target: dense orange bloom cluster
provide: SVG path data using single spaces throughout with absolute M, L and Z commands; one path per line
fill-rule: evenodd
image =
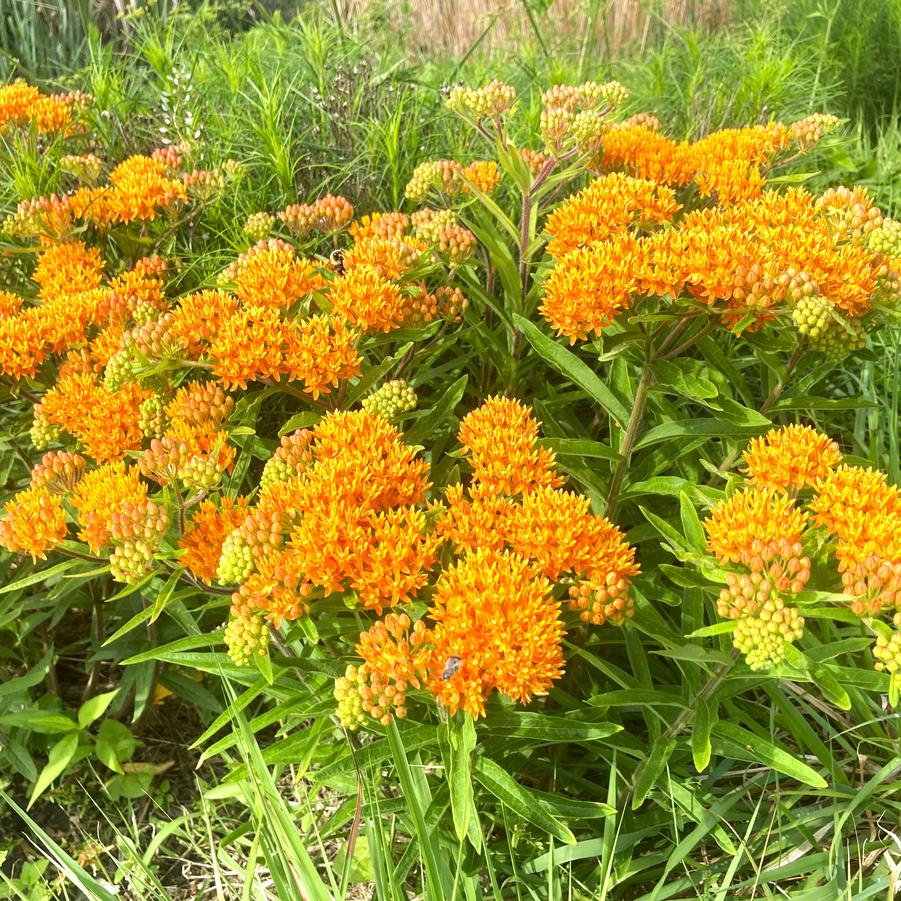
M 868 202 L 863 191 L 832 197 L 827 204 L 804 189 L 790 189 L 784 192 L 767 192 L 754 199 L 688 212 L 671 227 L 643 234 L 628 226 L 560 256 L 547 277 L 542 312 L 557 332 L 573 341 L 599 333 L 626 309 L 645 297 L 667 297 L 689 304 L 703 303 L 720 314 L 726 324 L 758 327 L 773 320 L 782 308 L 792 315 L 801 333 L 821 337 L 821 332 L 810 329 L 812 310 L 818 303 L 827 312 L 822 329 L 841 329 L 840 322 L 845 319 L 851 327 L 870 311 L 881 284 L 891 273 L 884 256 L 873 251 L 861 238 L 849 238 L 846 217 L 837 217 L 836 209 L 849 211 L 853 217 L 862 200 Z M 575 232 L 565 233 L 572 244 L 591 227 L 582 222 L 578 194 L 553 213 L 554 225 L 572 218 L 581 222 Z M 596 228 L 605 231 L 610 217 L 603 204 Z
M 33 125 L 40 132 L 61 132 L 69 130 L 73 124 L 77 108 L 86 104 L 89 99 L 86 95 L 79 93 L 48 95 L 42 93 L 39 89 L 22 81 L 18 81 L 0 86 L 0 130 L 29 125 Z
M 67 530 L 65 511 L 58 496 L 42 485 L 32 485 L 9 500 L 4 506 L 7 515 L 0 521 L 0 545 L 13 553 L 28 553 L 33 559 L 39 557 L 43 558 L 65 537 Z
M 756 486 L 785 490 L 799 489 L 819 485 L 842 460 L 842 455 L 836 442 L 808 426 L 789 425 L 753 440 L 743 455 L 749 478 Z
M 461 708 L 474 717 L 484 716 L 487 696 L 495 690 L 526 704 L 533 696 L 545 694 L 563 671 L 562 635 L 564 631 L 558 604 L 551 598 L 551 582 L 534 571 L 526 561 L 512 553 L 480 550 L 463 555 L 457 563 L 443 570 L 437 583 L 429 615 L 434 624 L 430 637 L 431 649 L 428 689 L 452 713 Z M 459 665 L 450 677 L 445 677 L 452 658 L 459 658 Z
M 745 455 L 752 485 L 715 505 L 705 523 L 710 550 L 727 566 L 727 583 L 716 605 L 720 615 L 737 621 L 733 640 L 753 668 L 766 669 L 783 659 L 785 643 L 796 640 L 803 632 L 803 618 L 797 609 L 786 605 L 786 599 L 803 591 L 812 571 L 804 547 L 815 547 L 834 556 L 842 592 L 850 598 L 850 609 L 861 616 L 871 618 L 887 612 L 899 625 L 901 609 L 901 491 L 876 470 L 843 465 L 838 447 L 827 437 L 806 426 L 786 426 L 753 441 Z M 882 635 L 874 650 L 878 668 L 898 670 L 890 641 Z M 813 489 L 803 508 L 792 495 L 803 489 Z M 836 591 L 836 584 L 825 584 L 826 591 Z
M 441 570 L 426 616 L 416 622 L 390 614 L 361 636 L 357 651 L 365 663 L 360 667 L 351 666 L 336 686 L 340 717 L 351 726 L 359 724 L 363 711 L 381 720 L 405 713 L 407 689 L 423 687 L 451 712 L 461 709 L 473 716 L 484 716 L 486 699 L 495 690 L 525 703 L 534 696 L 544 694 L 563 671 L 562 628 L 559 602 L 551 596 L 555 582 L 569 586 L 568 605 L 585 621 L 622 623 L 633 610 L 627 587 L 638 571 L 633 552 L 616 526 L 590 512 L 588 499 L 560 489 L 552 455 L 536 446 L 538 424 L 527 407 L 507 398 L 492 398 L 463 420 L 458 437 L 473 465 L 471 486 L 453 485 L 445 490 L 444 503 L 434 508 L 436 537 L 451 544 L 459 558 Z
M 547 217 L 545 228 L 551 239 L 548 245 L 548 252 L 555 257 L 563 256 L 569 252 L 609 238 L 628 227 L 640 228 L 671 221 L 680 208 L 672 189 L 652 180 L 635 178 L 615 172 L 596 179 L 586 188 L 570 197 Z
M 529 409 L 515 400 L 499 396 L 489 398 L 476 410 L 466 416 L 460 426 L 459 439 L 478 482 L 498 493 L 517 496 L 541 485 L 558 486 L 562 480 L 555 470 L 553 452 L 537 445 L 539 424 Z
M 751 487 L 737 492 L 714 507 L 705 525 L 710 550 L 722 561 L 728 563 L 739 562 L 751 567 L 758 559 L 767 564 L 778 553 L 783 541 L 793 545 L 800 543 L 807 525 L 807 515 L 784 493 L 768 488 Z
M 774 162 L 778 154 L 791 146 L 792 128 L 778 123 L 714 132 L 696 142 L 674 142 L 648 128 L 646 123 L 615 125 L 605 132 L 602 139 L 603 151 L 599 165 L 606 170 L 622 170 L 633 176 L 675 186 L 682 186 L 694 181 L 703 196 L 714 197 L 722 204 L 730 204 L 759 197 L 765 181 L 763 170 Z

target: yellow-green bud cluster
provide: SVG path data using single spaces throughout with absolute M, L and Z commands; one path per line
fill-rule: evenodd
M 237 529 L 224 539 L 217 570 L 217 580 L 221 583 L 227 585 L 241 584 L 254 572 L 254 554 L 241 529 Z
M 411 385 L 403 380 L 392 380 L 384 384 L 378 389 L 363 400 L 362 405 L 364 409 L 390 422 L 396 421 L 403 413 L 415 410 L 417 402 L 417 396 Z
M 873 252 L 878 253 L 890 258 L 897 259 L 901 258 L 901 222 L 890 218 L 885 218 L 880 226 L 870 232 L 867 239 L 868 246 Z
M 139 409 L 139 425 L 146 438 L 158 438 L 162 437 L 166 422 L 165 410 L 166 402 L 163 396 L 159 394 L 153 394 L 142 402 Z
M 574 118 L 573 112 L 562 107 L 547 107 L 541 111 L 540 122 L 540 133 L 547 147 L 557 149 L 561 147 L 568 134 Z
M 581 151 L 585 152 L 596 152 L 600 148 L 607 125 L 606 117 L 600 110 L 594 109 L 580 111 L 573 119 L 570 130 L 570 134 Z
M 830 360 L 837 361 L 845 359 L 848 355 L 864 348 L 867 343 L 867 331 L 860 321 L 855 319 L 847 320 L 842 318 L 832 323 L 827 329 L 817 336 L 811 336 L 809 343 L 810 349 L 822 353 Z
M 893 675 L 901 669 L 901 631 L 893 630 L 890 637 L 885 637 L 882 633 L 878 634 L 873 649 L 873 654 L 875 658 L 875 670 L 882 671 Z
M 106 365 L 104 372 L 104 384 L 108 391 L 117 392 L 127 383 L 134 380 L 137 361 L 134 352 L 133 346 L 128 344 L 112 356 Z
M 264 467 L 260 487 L 265 488 L 272 483 L 285 481 L 303 472 L 312 463 L 313 455 L 309 446 L 313 436 L 312 430 L 301 429 L 282 437 L 279 447 Z
M 804 620 L 797 608 L 786 606 L 781 598 L 768 599 L 756 614 L 739 618 L 733 636 L 733 644 L 743 654 L 750 669 L 757 671 L 769 669 L 784 660 L 787 645 L 799 639 L 803 634 Z
M 46 449 L 50 444 L 59 442 L 61 433 L 61 429 L 58 425 L 51 423 L 41 412 L 39 405 L 34 408 L 34 418 L 32 426 L 30 430 L 30 438 L 33 446 L 38 450 Z
M 247 166 L 242 162 L 231 158 L 225 160 L 222 164 L 221 169 L 224 175 L 229 179 L 233 181 L 237 181 L 243 178 L 247 173 Z
M 261 211 L 249 215 L 243 226 L 243 231 L 251 240 L 255 242 L 263 240 L 269 236 L 276 221 L 276 217 L 267 212 Z
M 81 155 L 65 154 L 60 159 L 60 167 L 62 171 L 76 178 L 84 184 L 89 186 L 96 184 L 100 177 L 103 166 L 103 162 L 100 157 L 92 153 Z
M 800 297 L 792 311 L 792 320 L 799 332 L 811 339 L 817 339 L 828 332 L 835 322 L 832 304 L 824 297 L 818 294 Z
M 133 322 L 137 326 L 142 326 L 161 317 L 160 311 L 157 307 L 145 300 L 139 300 L 135 305 L 132 315 Z
M 365 722 L 367 718 L 364 710 L 361 689 L 367 682 L 364 672 L 361 676 L 360 670 L 365 670 L 366 664 L 358 668 L 352 665 L 348 666 L 344 675 L 336 679 L 334 689 L 334 696 L 338 703 L 336 713 L 340 722 L 348 729 L 355 730 Z
M 428 208 L 424 208 L 414 212 L 411 217 L 411 223 L 415 237 L 429 244 L 437 244 L 443 231 L 457 225 L 457 216 L 455 210 L 445 209 L 440 210 Z
M 243 611 L 237 616 L 233 610 L 226 627 L 224 637 L 229 656 L 236 665 L 243 666 L 249 665 L 255 656 L 268 656 L 270 639 L 269 626 L 264 614 L 259 611 Z
M 876 288 L 871 299 L 874 304 L 880 304 L 888 306 L 895 306 L 901 303 L 901 277 L 895 270 L 889 270 L 886 274 L 878 278 Z
M 179 477 L 186 490 L 193 493 L 208 492 L 221 481 L 222 471 L 215 455 L 204 455 L 196 454 L 189 457 L 182 465 L 179 471 Z
M 446 193 L 454 193 L 462 189 L 463 181 L 464 167 L 456 161 L 443 159 L 429 161 L 419 164 L 414 171 L 406 187 L 405 192 L 406 197 L 414 202 L 421 202 L 425 200 L 430 190 L 435 188 Z
M 486 118 L 498 118 L 511 110 L 516 98 L 515 87 L 495 79 L 487 85 L 476 89 L 458 85 L 451 90 L 446 101 L 446 107 L 460 115 L 469 116 L 478 120 Z
M 146 498 L 135 502 L 127 502 L 111 515 L 111 537 L 115 546 L 110 558 L 111 573 L 119 582 L 130 583 L 139 579 L 149 571 L 153 557 L 169 526 L 169 516 L 165 508 Z

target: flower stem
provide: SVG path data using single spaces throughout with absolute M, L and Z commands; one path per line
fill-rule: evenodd
M 692 705 L 683 709 L 658 740 L 665 743 L 676 738 L 693 720 L 700 703 L 707 701 L 721 685 L 733 667 L 739 652 L 733 648 L 729 661 L 720 664 L 698 692 Z M 631 797 L 648 763 L 649 755 L 637 766 L 630 783 L 618 800 L 617 807 L 620 811 L 628 805 Z
M 621 457 L 610 484 L 605 511 L 605 516 L 609 518 L 614 514 L 623 480 L 629 465 L 632 451 L 637 435 L 646 402 L 652 376 L 651 357 L 649 353 L 645 360 L 645 364 L 636 390 L 631 413 L 627 426 L 620 452 Z

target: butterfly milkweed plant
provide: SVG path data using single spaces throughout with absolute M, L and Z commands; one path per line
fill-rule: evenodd
M 901 652 L 901 495 L 841 425 L 862 400 L 836 388 L 836 369 L 855 371 L 872 335 L 892 326 L 901 294 L 901 224 L 883 216 L 863 187 L 810 188 L 803 159 L 841 125 L 830 115 L 716 131 L 692 142 L 669 139 L 651 114 L 624 115 L 628 92 L 617 82 L 551 86 L 538 98 L 497 82 L 449 90 L 445 106 L 467 133 L 471 157 L 416 161 L 400 209 L 356 210 L 352 198 L 324 193 L 235 222 L 230 245 L 209 232 L 236 192 L 253 190 L 254 169 L 241 159 L 210 165 L 201 140 L 108 160 L 93 135 L 101 110 L 84 94 L 48 95 L 20 81 L 0 88 L 0 136 L 7 175 L 0 300 L 2 627 L 11 642 L 35 650 L 25 679 L 0 696 L 4 765 L 41 790 L 101 743 L 78 707 L 104 691 L 103 717 L 133 722 L 169 692 L 199 707 L 220 752 L 236 743 L 228 728 L 270 729 L 267 764 L 296 764 L 311 794 L 328 789 L 350 796 L 319 828 L 342 837 L 356 818 L 396 817 L 419 847 L 454 845 L 461 872 L 439 861 L 422 876 L 434 897 L 455 897 L 453 883 L 493 856 L 503 872 L 518 841 L 529 847 L 533 875 L 551 842 L 613 842 L 609 817 L 630 815 L 632 845 L 650 826 L 641 813 L 663 795 L 684 806 L 688 781 L 738 765 L 810 787 L 848 783 L 817 731 L 830 718 L 849 727 L 875 703 L 897 703 Z M 41 194 L 17 194 L 24 160 L 40 173 Z M 609 884 L 631 879 L 628 865 L 599 864 Z M 759 729 L 747 710 L 771 704 L 773 729 Z

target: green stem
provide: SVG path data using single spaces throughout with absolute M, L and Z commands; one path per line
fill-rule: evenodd
M 627 426 L 620 452 L 621 457 L 610 484 L 605 512 L 606 517 L 611 518 L 615 512 L 621 486 L 630 462 L 632 450 L 635 442 L 646 402 L 652 376 L 652 355 L 647 353 L 641 377 L 636 390 L 631 413 Z
M 676 738 L 694 719 L 698 706 L 709 699 L 721 685 L 733 667 L 739 652 L 733 648 L 729 661 L 720 664 L 697 694 L 692 705 L 683 709 L 660 738 L 659 741 L 665 743 Z M 617 808 L 622 811 L 628 805 L 635 788 L 639 781 L 647 765 L 649 757 L 645 757 L 635 770 L 630 784 L 618 801 Z

